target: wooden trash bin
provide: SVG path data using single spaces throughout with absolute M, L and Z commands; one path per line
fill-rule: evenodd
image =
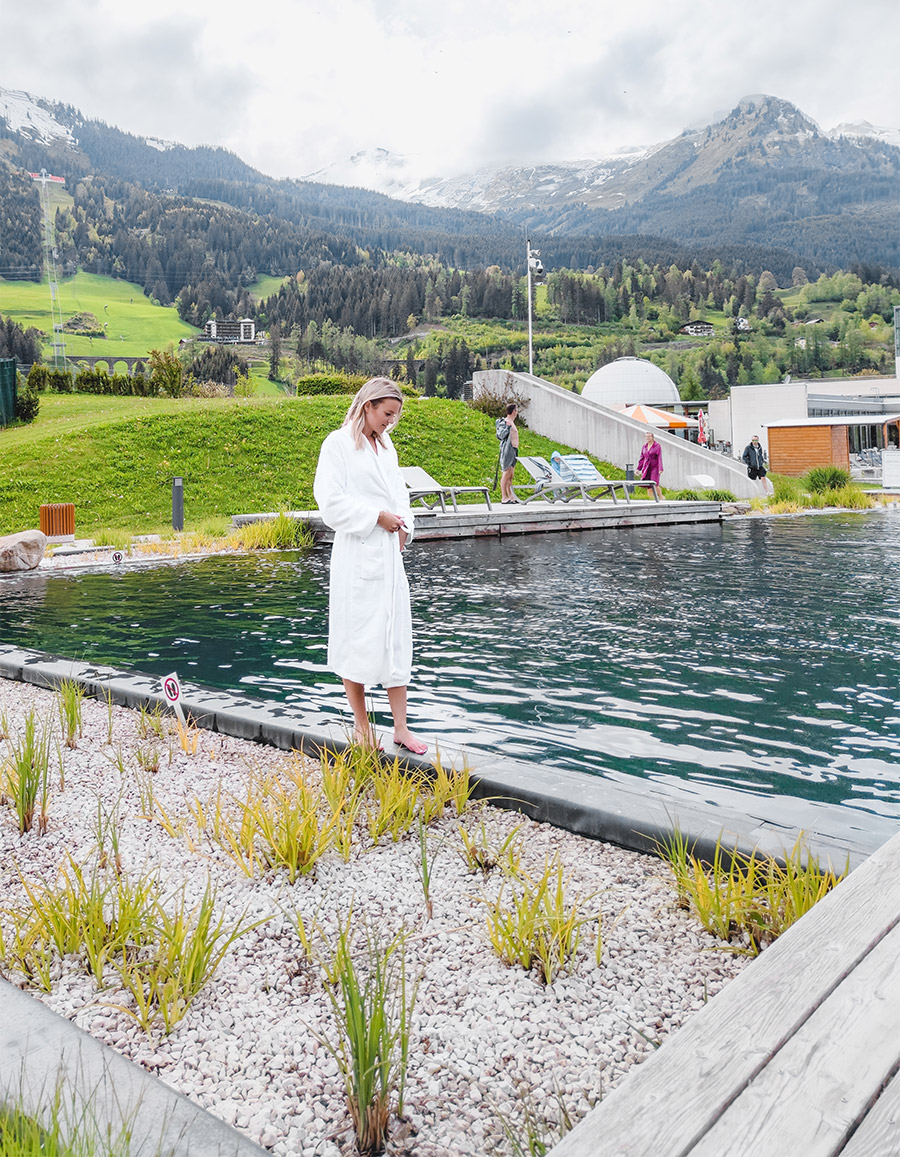
M 50 538 L 63 538 L 74 539 L 75 521 L 75 509 L 73 503 L 41 504 L 39 513 L 40 521 L 40 531 Z

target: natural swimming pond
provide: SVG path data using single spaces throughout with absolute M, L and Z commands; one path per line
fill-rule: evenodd
M 745 520 L 730 523 L 421 544 L 408 554 L 416 646 L 410 713 L 412 726 L 429 738 L 502 751 L 505 756 L 601 775 L 641 775 L 662 783 L 687 785 L 712 801 L 740 793 L 814 800 L 887 816 L 900 816 L 900 510 L 875 513 Z M 264 698 L 323 707 L 337 719 L 346 716 L 342 690 L 324 666 L 328 550 L 288 553 L 206 559 L 154 566 L 127 564 L 116 571 L 52 573 L 0 580 L 0 642 L 158 674 L 177 669 L 185 680 Z M 384 695 L 374 698 L 379 720 L 388 720 Z

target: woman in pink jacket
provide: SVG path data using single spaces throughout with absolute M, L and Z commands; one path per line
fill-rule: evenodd
M 661 448 L 652 431 L 648 433 L 638 461 L 638 469 L 642 479 L 652 481 L 657 499 L 661 498 L 660 484 L 660 477 L 662 470 Z

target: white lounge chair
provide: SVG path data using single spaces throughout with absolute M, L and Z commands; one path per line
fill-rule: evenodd
M 481 486 L 443 486 L 431 477 L 422 467 L 401 467 L 401 472 L 409 489 L 411 503 L 421 502 L 423 506 L 432 509 L 439 505 L 442 512 L 446 512 L 446 504 L 447 498 L 451 502 L 454 512 L 458 511 L 457 495 L 469 493 L 479 493 L 483 496 L 489 510 L 492 509 L 489 488 Z
M 615 490 L 620 489 L 627 504 L 631 499 L 631 487 L 644 487 L 649 489 L 655 500 L 659 501 L 658 491 L 650 480 L 639 479 L 633 480 L 611 480 L 604 477 L 586 455 L 576 454 L 563 455 L 555 451 L 551 456 L 551 464 L 558 472 L 561 479 L 578 481 L 582 485 L 586 497 L 594 502 L 608 492 L 614 503 L 618 502 Z
M 585 499 L 584 488 L 578 480 L 563 480 L 546 459 L 539 456 L 519 456 L 517 461 L 531 476 L 533 480 L 531 486 L 515 485 L 511 487 L 518 498 L 518 491 L 528 491 L 527 496 L 519 500 L 526 503 L 541 498 L 551 502 L 560 501 L 567 502 L 573 499 Z

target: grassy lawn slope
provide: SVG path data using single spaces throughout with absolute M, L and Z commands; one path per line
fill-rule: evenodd
M 41 503 L 75 502 L 78 535 L 109 527 L 147 534 L 171 523 L 171 477 L 185 478 L 185 519 L 188 530 L 240 513 L 314 508 L 312 485 L 319 447 L 326 433 L 340 425 L 348 405 L 347 397 L 318 397 L 275 400 L 187 399 L 178 401 L 45 395 L 36 424 L 0 431 L 0 535 L 37 526 Z M 493 420 L 461 403 L 437 399 L 408 400 L 394 439 L 402 465 L 420 465 L 443 484 L 492 485 L 498 454 Z M 521 453 L 548 456 L 558 444 L 522 429 Z M 611 477 L 622 477 L 622 472 L 603 462 L 600 467 Z M 522 470 L 516 482 L 527 482 Z

